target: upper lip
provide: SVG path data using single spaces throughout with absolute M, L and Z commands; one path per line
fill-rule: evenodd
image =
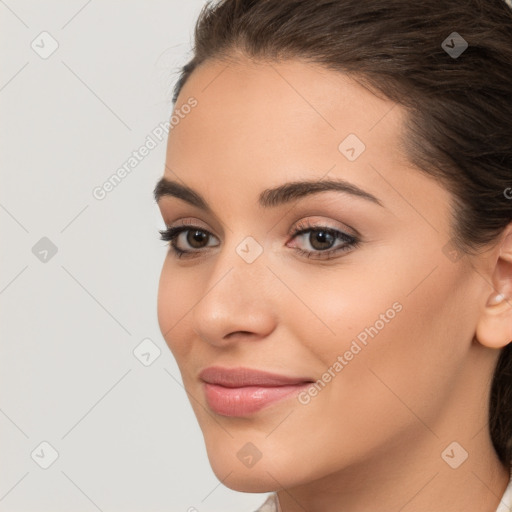
M 204 369 L 200 372 L 199 376 L 204 382 L 232 388 L 251 386 L 271 387 L 302 384 L 310 382 L 314 382 L 311 379 L 299 377 L 291 377 L 259 370 L 242 367 L 232 368 L 225 368 L 217 366 L 213 366 Z

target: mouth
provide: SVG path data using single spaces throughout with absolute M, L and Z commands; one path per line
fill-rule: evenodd
M 268 406 L 288 397 L 292 397 L 310 386 L 314 381 L 308 378 L 300 377 L 291 377 L 263 371 L 240 367 L 231 369 L 218 367 L 208 367 L 199 373 L 199 377 L 203 382 L 205 395 L 208 406 L 214 412 L 222 416 L 238 417 L 251 415 Z

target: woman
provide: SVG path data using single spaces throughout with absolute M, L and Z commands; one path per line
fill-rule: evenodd
M 196 27 L 193 59 L 184 66 L 174 94 L 176 122 L 169 134 L 166 169 L 154 192 L 168 230 L 160 232 L 170 247 L 161 272 L 157 317 L 164 337 L 178 363 L 187 393 L 201 427 L 212 469 L 226 487 L 245 492 L 273 492 L 259 511 L 304 511 L 503 512 L 511 510 L 512 406 L 512 75 L 512 12 L 503 0 L 471 0 L 467 2 L 384 0 L 228 0 L 204 6 Z

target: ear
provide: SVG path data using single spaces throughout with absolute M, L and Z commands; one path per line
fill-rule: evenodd
M 499 243 L 492 252 L 493 256 L 490 277 L 493 289 L 487 297 L 487 302 L 481 312 L 476 329 L 476 339 L 483 345 L 490 348 L 500 349 L 512 341 L 512 221 L 500 236 Z

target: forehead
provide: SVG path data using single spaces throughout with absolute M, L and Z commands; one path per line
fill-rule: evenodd
M 399 134 L 405 113 L 403 108 L 390 100 L 379 98 L 361 84 L 360 79 L 313 64 L 294 60 L 277 62 L 257 61 L 241 58 L 235 61 L 207 61 L 194 71 L 185 85 L 178 100 L 177 109 L 191 94 L 200 102 L 193 116 L 205 131 L 222 138 L 222 129 L 229 130 L 231 135 L 247 139 L 248 133 L 256 146 L 261 141 L 280 146 L 285 139 L 289 144 L 294 141 L 301 147 L 307 139 L 316 144 L 322 139 L 326 147 L 336 150 L 340 141 L 351 132 L 355 134 L 373 148 L 395 140 Z
M 295 179 L 315 179 L 342 177 L 381 198 L 386 195 L 395 201 L 403 194 L 421 203 L 420 195 L 443 193 L 437 184 L 411 166 L 406 157 L 402 144 L 403 123 L 407 113 L 402 106 L 376 96 L 355 77 L 300 61 L 265 62 L 240 59 L 236 61 L 208 61 L 197 68 L 185 84 L 176 103 L 176 113 L 192 97 L 197 100 L 197 106 L 174 126 L 169 134 L 166 175 L 174 179 L 173 171 L 190 186 L 206 192 L 216 190 L 219 200 L 228 200 L 228 191 L 237 191 L 241 204 L 247 201 L 249 191 L 256 199 L 258 191 Z M 232 193 L 229 200 L 234 201 Z

